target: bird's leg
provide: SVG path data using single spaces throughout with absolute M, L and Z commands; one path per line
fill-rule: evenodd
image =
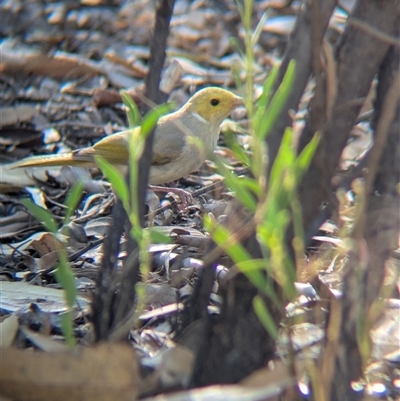
M 150 188 L 154 191 L 169 193 L 170 192 L 174 193 L 179 196 L 180 200 L 181 198 L 181 203 L 178 204 L 178 208 L 182 211 L 186 211 L 189 205 L 193 202 L 193 198 L 191 194 L 189 192 L 179 188 L 174 188 L 157 186 L 149 185 Z

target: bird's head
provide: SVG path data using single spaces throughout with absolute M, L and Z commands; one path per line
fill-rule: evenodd
M 201 90 L 194 94 L 189 100 L 185 106 L 186 110 L 198 116 L 214 126 L 219 126 L 226 117 L 238 106 L 243 104 L 243 100 L 228 90 L 216 87 L 209 87 Z

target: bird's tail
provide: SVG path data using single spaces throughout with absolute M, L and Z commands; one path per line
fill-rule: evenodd
M 50 155 L 45 155 L 29 157 L 22 160 L 14 163 L 9 166 L 10 169 L 30 167 L 45 167 L 56 166 L 71 165 L 83 167 L 89 167 L 93 166 L 93 159 L 91 162 L 87 160 L 81 160 L 77 158 L 76 159 L 72 153 L 66 153 L 68 154 Z

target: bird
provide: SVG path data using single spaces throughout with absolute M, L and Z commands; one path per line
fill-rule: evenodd
M 238 106 L 243 104 L 243 99 L 230 91 L 219 87 L 208 87 L 198 91 L 179 109 L 163 116 L 159 119 L 155 128 L 149 183 L 157 190 L 165 192 L 175 192 L 180 196 L 183 203 L 190 201 L 190 196 L 183 194 L 181 189 L 158 187 L 158 185 L 168 183 L 182 178 L 199 169 L 206 159 L 207 152 L 213 151 L 216 147 L 220 131 L 220 126 L 224 119 Z M 78 149 L 66 154 L 32 156 L 11 164 L 10 169 L 19 168 L 71 165 L 89 168 L 97 166 L 93 156 L 101 156 L 116 167 L 122 172 L 126 171 L 129 160 L 129 136 L 141 127 L 136 127 L 124 131 L 112 134 L 98 141 L 92 146 Z M 197 144 L 189 139 L 191 137 L 198 138 L 205 148 L 201 150 Z

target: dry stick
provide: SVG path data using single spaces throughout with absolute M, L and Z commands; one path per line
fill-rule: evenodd
M 376 175 L 378 164 L 387 141 L 390 126 L 396 113 L 396 109 L 400 94 L 399 90 L 400 84 L 400 68 L 399 68 L 391 86 L 385 99 L 382 113 L 379 119 L 376 130 L 376 139 L 369 158 L 368 169 L 368 175 L 366 181 L 366 193 L 369 193 Z
M 338 85 L 337 80 L 336 64 L 333 49 L 332 47 L 326 39 L 324 39 L 321 50 L 324 60 L 324 66 L 326 77 L 326 93 L 327 91 L 326 100 L 326 111 L 327 119 L 330 119 L 332 114 L 333 106 L 336 97 Z
M 313 34 L 314 24 L 311 23 L 313 11 L 317 7 L 319 16 L 318 25 L 320 33 L 319 39 L 322 40 L 328 26 L 329 21 L 338 2 L 337 0 L 324 0 L 315 3 L 305 2 L 304 7 L 300 11 L 297 19 L 295 28 L 292 32 L 287 47 L 284 58 L 281 65 L 275 89 L 280 85 L 290 60 L 296 60 L 296 66 L 294 83 L 289 97 L 276 122 L 270 132 L 267 138 L 269 161 L 269 165 L 268 169 L 270 170 L 278 151 L 284 131 L 287 127 L 293 125 L 288 110 L 297 110 L 299 103 L 312 72 L 312 66 L 316 59 L 311 56 L 320 57 L 320 53 L 313 52 L 314 43 L 317 43 L 317 38 Z M 314 135 L 315 131 L 305 132 L 304 129 L 300 139 L 298 153 L 311 140 Z M 319 221 L 315 224 L 307 223 L 308 230 L 311 234 L 310 239 L 314 232 L 315 234 L 314 225 L 320 227 Z M 292 238 L 288 239 L 291 243 Z
M 344 296 L 340 303 L 333 304 L 329 320 L 329 327 L 327 335 L 327 344 L 323 354 L 324 356 L 321 368 L 321 374 L 323 385 L 325 389 L 325 399 L 339 400 L 346 399 L 361 399 L 361 394 L 352 393 L 350 382 L 354 376 L 358 377 L 361 372 L 361 356 L 358 351 L 357 334 L 358 323 L 356 319 L 364 312 L 361 308 L 361 303 L 365 304 L 365 296 L 360 294 L 366 291 L 366 273 L 354 268 L 357 261 L 350 259 L 350 263 L 346 265 L 346 271 L 350 272 L 344 278 Z M 393 120 L 393 114 L 390 109 L 396 108 L 398 100 L 398 94 L 394 93 L 392 89 L 398 92 L 399 78 L 399 73 L 386 92 L 376 131 L 377 140 L 374 146 L 369 152 L 368 158 L 364 156 L 364 165 L 370 166 L 369 174 L 366 179 L 364 199 L 368 200 L 376 174 L 376 169 L 382 156 L 382 151 L 387 139 L 389 125 Z M 381 27 L 385 27 L 385 23 L 390 27 L 385 14 L 381 12 L 381 19 L 378 13 L 374 14 L 374 10 L 370 11 L 374 2 L 359 3 L 361 11 L 364 4 L 369 13 L 363 17 L 370 21 L 376 21 L 380 23 Z M 357 240 L 364 236 L 365 221 L 357 221 L 353 234 Z M 358 241 L 359 249 L 365 256 L 366 252 L 364 241 Z M 385 56 L 384 54 L 374 72 L 381 68 Z M 355 43 L 352 47 L 349 43 L 348 49 L 360 48 L 360 43 Z M 375 153 L 374 162 L 370 160 L 372 152 Z M 368 61 L 373 63 L 373 57 L 369 56 Z M 376 42 L 377 38 L 370 38 Z M 364 66 L 360 64 L 360 70 Z M 389 47 L 384 45 L 384 49 Z M 364 206 L 364 211 L 368 209 Z
M 312 72 L 314 73 L 316 81 L 316 89 L 312 104 L 309 120 L 301 135 L 298 150 L 298 154 L 312 138 L 316 131 L 323 129 L 328 115 L 332 114 L 332 105 L 336 97 L 336 89 L 337 83 L 335 75 L 336 66 L 332 54 L 331 48 L 322 41 L 330 18 L 337 3 L 335 2 L 313 0 L 310 7 L 309 3 L 304 11 L 299 15 L 295 30 L 288 45 L 288 50 L 284 59 L 294 58 L 296 62 L 296 74 L 300 79 L 299 83 L 295 77 L 295 83 L 292 89 L 290 97 L 285 108 L 297 107 L 306 85 Z M 326 219 L 327 211 L 325 210 L 320 215 L 306 226 L 304 238 L 306 244 L 310 242 L 311 238 Z M 286 118 L 286 125 L 291 125 L 286 116 L 288 110 L 284 110 L 281 114 L 278 121 L 267 139 L 269 147 L 270 139 L 275 135 L 275 139 L 280 145 L 280 137 L 284 131 Z M 325 57 L 325 64 L 326 82 L 322 77 L 320 61 L 322 50 Z M 289 228 L 286 240 L 291 243 L 293 236 L 292 228 Z M 276 150 L 269 150 L 271 164 L 275 155 Z M 327 86 L 326 96 L 324 94 L 325 86 Z M 319 162 L 320 168 L 324 169 Z M 298 88 L 302 88 L 301 93 Z
M 320 210 L 322 204 L 329 199 L 324 195 L 331 190 L 330 180 L 334 176 L 342 150 L 346 144 L 350 131 L 357 119 L 361 106 L 358 102 L 361 97 L 366 97 L 369 92 L 371 83 L 384 56 L 389 46 L 374 37 L 367 36 L 349 24 L 343 34 L 336 51 L 338 89 L 332 111 L 332 115 L 323 131 L 323 135 L 310 166 L 303 178 L 298 190 L 303 212 L 303 221 L 307 232 L 312 235 L 311 225 L 314 229 L 313 221 Z M 380 6 L 375 2 L 366 1 L 358 2 L 353 14 L 358 18 L 362 18 L 382 30 L 389 32 L 393 30 L 395 25 L 397 3 L 387 2 L 388 13 L 377 12 Z M 308 121 L 299 139 L 299 151 L 303 149 L 313 136 L 314 132 Z M 320 191 L 324 187 L 324 192 Z
M 118 256 L 121 236 L 124 230 L 124 223 L 126 220 L 126 213 L 121 202 L 118 198 L 112 210 L 112 223 L 109 227 L 107 236 L 104 241 L 103 248 L 103 256 L 96 282 L 96 289 L 93 296 L 92 308 L 93 312 L 92 319 L 94 327 L 95 337 L 95 341 L 106 340 L 111 322 L 112 300 L 115 288 L 111 288 L 111 284 Z
M 359 124 L 361 122 L 369 120 L 374 116 L 374 110 L 370 110 L 361 114 L 357 119 L 357 124 Z
M 382 113 L 379 119 L 376 130 L 376 139 L 368 157 L 367 171 L 368 171 L 365 182 L 364 193 L 365 201 L 363 207 L 364 211 L 361 215 L 354 230 L 355 238 L 361 239 L 364 235 L 365 223 L 365 212 L 367 209 L 367 201 L 375 179 L 378 168 L 379 160 L 380 160 L 386 144 L 390 126 L 396 113 L 396 110 L 400 95 L 399 91 L 400 83 L 400 68 L 399 68 L 385 98 Z
M 287 127 L 292 125 L 292 121 L 288 110 L 297 110 L 299 103 L 312 72 L 312 58 L 314 42 L 312 33 L 313 25 L 311 24 L 313 3 L 309 2 L 305 2 L 298 15 L 295 27 L 291 34 L 275 86 L 274 90 L 276 91 L 282 81 L 290 61 L 295 59 L 296 67 L 294 81 L 289 98 L 282 109 L 278 118 L 267 138 L 270 169 L 278 152 L 280 144 L 284 131 Z M 318 0 L 319 12 L 319 22 L 320 38 L 321 40 L 326 31 L 331 16 L 339 0 Z
M 75 261 L 81 256 L 90 250 L 103 243 L 104 242 L 104 238 L 102 238 L 92 241 L 90 241 L 84 248 L 76 252 L 68 257 L 68 262 L 73 262 Z
M 112 212 L 113 224 L 109 230 L 103 246 L 104 253 L 97 281 L 97 289 L 94 295 L 93 304 L 93 319 L 96 341 L 107 339 L 110 335 L 110 330 L 113 325 L 118 326 L 119 322 L 133 305 L 135 293 L 134 288 L 137 281 L 139 267 L 137 258 L 128 257 L 124 268 L 132 273 L 127 278 L 121 282 L 121 287 L 116 300 L 115 295 L 115 286 L 119 284 L 115 269 L 121 238 L 125 224 L 128 220 L 125 209 L 118 198 Z M 157 7 L 155 32 L 151 45 L 150 69 L 146 81 L 147 94 L 148 99 L 153 101 L 159 99 L 158 92 L 158 85 L 162 67 L 165 57 L 165 48 L 174 1 L 165 0 Z M 143 217 L 145 191 L 147 186 L 152 146 L 152 135 L 148 135 L 144 153 L 139 163 L 140 171 L 145 173 L 139 177 L 138 193 L 139 205 Z M 128 234 L 128 248 L 132 255 L 137 255 L 137 245 Z M 157 37 L 161 37 L 161 48 L 155 38 Z M 159 53 L 163 54 L 163 58 L 158 56 Z
M 357 28 L 382 41 L 387 44 L 395 46 L 400 46 L 400 42 L 397 38 L 383 32 L 360 20 L 356 18 L 352 17 L 348 19 L 347 23 Z
M 169 33 L 170 20 L 172 16 L 175 0 L 164 0 L 157 3 L 156 10 L 156 18 L 154 32 L 150 45 L 149 73 L 147 75 L 145 81 L 145 88 L 146 86 L 145 97 L 150 103 L 159 104 L 166 101 L 166 95 L 161 92 L 159 88 L 162 70 L 166 56 L 166 44 Z M 139 161 L 139 171 L 141 172 L 138 178 L 138 188 L 137 201 L 139 206 L 140 222 L 144 228 L 144 208 L 146 192 L 148 186 L 149 174 L 151 166 L 153 141 L 154 137 L 154 128 L 151 133 L 147 136 L 143 153 Z M 142 108 L 143 114 L 150 110 L 149 104 L 143 103 Z
M 170 21 L 172 16 L 175 0 L 164 0 L 157 3 L 156 8 L 156 16 L 154 32 L 150 45 L 150 49 L 149 72 L 145 80 L 146 91 L 145 96 L 150 103 L 159 104 L 166 100 L 166 96 L 158 90 L 161 77 L 161 73 L 166 57 L 166 44 L 169 33 Z M 119 282 L 120 287 L 114 303 L 115 323 L 114 329 L 110 330 L 109 336 L 114 339 L 123 338 L 129 330 L 128 323 L 131 324 L 131 311 L 134 305 L 136 292 L 135 287 L 138 281 L 140 268 L 139 251 L 139 247 L 135 240 L 130 236 L 128 231 L 127 240 L 127 248 L 129 252 L 124 264 L 124 279 Z M 151 165 L 154 130 L 147 136 L 143 153 L 139 161 L 138 170 L 140 174 L 138 178 L 137 197 L 136 201 L 138 205 L 140 221 L 140 225 L 144 228 L 145 199 Z M 149 107 L 146 103 L 142 103 L 143 112 L 149 111 Z
M 322 35 L 320 23 L 320 4 L 318 0 L 312 0 L 312 30 L 311 34 L 312 46 L 312 70 L 316 84 L 314 90 L 314 107 L 312 111 L 312 118 L 315 131 L 319 130 L 326 121 L 326 96 L 324 95 L 325 89 L 325 81 L 322 75 L 321 56 Z
M 321 64 L 322 50 L 324 49 L 323 44 L 323 40 L 320 23 L 320 4 L 318 0 L 313 0 L 312 3 L 312 57 L 312 70 L 315 81 L 315 86 L 314 93 L 309 113 L 309 122 L 313 133 L 322 131 L 322 130 L 326 123 L 328 112 L 327 104 L 329 103 L 329 116 L 332 112 L 332 107 L 336 94 L 336 88 L 329 88 L 331 92 L 326 90 L 327 85 L 326 76 L 329 76 L 332 82 L 330 75 L 335 72 L 327 71 L 324 77 Z M 323 165 L 321 162 L 319 166 L 322 171 L 323 169 Z M 336 80 L 333 80 L 332 85 L 336 84 Z

